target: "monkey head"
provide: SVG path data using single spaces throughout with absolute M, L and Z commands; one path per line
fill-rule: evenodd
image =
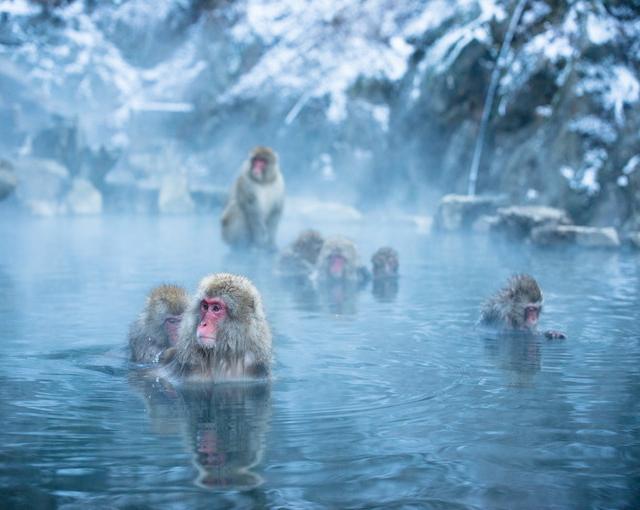
M 357 250 L 355 244 L 347 238 L 335 237 L 327 240 L 323 245 L 318 258 L 319 276 L 321 279 L 331 281 L 343 281 L 352 280 L 354 281 L 358 279 L 358 267 L 359 267 Z
M 237 275 L 219 273 L 204 278 L 200 283 L 196 298 L 192 303 L 190 311 L 192 324 L 187 324 L 195 334 L 195 339 L 199 348 L 203 350 L 242 352 L 246 350 L 245 344 L 253 339 L 256 321 L 264 321 L 264 314 L 259 293 L 248 279 Z
M 277 155 L 271 148 L 264 146 L 258 146 L 253 149 L 250 154 L 249 165 L 249 177 L 255 181 L 258 182 L 264 183 L 273 181 L 276 177 L 277 165 Z
M 185 291 L 180 287 L 173 285 L 162 285 L 153 289 L 148 298 L 147 307 L 146 324 L 150 331 L 156 330 L 158 337 L 163 338 L 167 338 L 170 345 L 176 345 L 178 337 L 178 332 L 183 313 L 188 306 L 188 297 Z
M 322 248 L 324 240 L 320 232 L 312 229 L 308 229 L 301 232 L 293 244 L 292 249 L 293 253 L 311 264 L 315 264 Z
M 399 262 L 397 251 L 390 247 L 381 247 L 373 255 L 371 259 L 373 271 L 373 279 L 396 278 L 398 277 Z
M 521 274 L 510 277 L 505 290 L 504 295 L 508 304 L 507 319 L 511 327 L 516 329 L 535 330 L 542 310 L 543 298 L 542 292 L 535 279 L 529 275 Z

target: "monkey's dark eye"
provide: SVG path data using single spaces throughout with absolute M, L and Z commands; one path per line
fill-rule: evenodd
M 202 301 L 201 304 L 201 308 L 203 311 L 207 311 L 209 307 L 209 305 L 204 301 Z
M 218 304 L 215 304 L 211 305 L 211 310 L 214 312 L 219 312 L 221 310 L 221 306 Z

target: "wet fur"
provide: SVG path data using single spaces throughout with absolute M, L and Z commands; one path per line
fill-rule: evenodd
M 129 345 L 131 353 L 131 360 L 135 362 L 146 363 L 156 362 L 163 351 L 172 346 L 164 326 L 164 322 L 168 315 L 175 316 L 182 315 L 187 308 L 189 301 L 187 292 L 181 287 L 174 285 L 161 285 L 153 289 L 147 297 L 145 307 L 137 319 L 131 324 L 129 332 Z
M 358 252 L 355 243 L 348 239 L 341 237 L 332 237 L 325 241 L 320 252 L 316 266 L 316 273 L 318 281 L 332 281 L 330 274 L 331 255 L 340 254 L 345 260 L 345 268 L 342 280 L 346 282 L 365 283 L 370 277 L 368 270 L 361 264 Z
M 524 274 L 519 274 L 511 277 L 504 287 L 482 305 L 479 323 L 483 325 L 512 330 L 527 330 L 525 322 L 525 308 L 531 304 L 539 306 L 542 312 L 543 294 L 534 277 Z
M 224 273 L 220 273 L 204 277 L 195 296 L 192 300 L 181 324 L 178 343 L 174 359 L 167 366 L 174 376 L 190 379 L 215 379 L 251 377 L 260 377 L 268 375 L 271 361 L 271 333 L 264 314 L 261 298 L 258 292 L 249 280 L 241 276 Z M 200 319 L 200 303 L 205 297 L 210 298 L 217 297 L 222 299 L 227 307 L 227 315 L 218 328 L 216 345 L 211 348 L 204 348 L 197 342 L 197 329 Z

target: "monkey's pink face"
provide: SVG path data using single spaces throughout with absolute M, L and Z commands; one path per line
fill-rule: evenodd
M 530 304 L 525 307 L 524 312 L 524 319 L 526 327 L 531 329 L 535 328 L 539 319 L 541 307 L 535 304 Z
M 251 164 L 251 169 L 252 173 L 256 178 L 261 179 L 263 176 L 267 165 L 267 161 L 262 158 L 257 157 L 252 159 Z
M 345 257 L 338 253 L 333 253 L 329 258 L 329 274 L 332 278 L 339 279 L 344 277 L 346 266 L 346 261 Z
M 181 322 L 182 316 L 180 315 L 169 315 L 164 321 L 164 328 L 172 346 L 176 345 L 178 338 L 178 330 Z
M 204 298 L 200 304 L 200 321 L 197 330 L 197 340 L 200 345 L 205 348 L 212 348 L 216 346 L 218 329 L 221 323 L 227 315 L 227 308 L 223 300 L 219 298 Z

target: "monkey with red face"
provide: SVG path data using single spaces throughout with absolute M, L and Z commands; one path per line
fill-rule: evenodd
M 320 251 L 316 265 L 316 274 L 319 281 L 333 283 L 339 282 L 352 283 L 359 285 L 365 284 L 370 278 L 369 270 L 360 263 L 360 258 L 355 243 L 348 239 L 341 237 L 332 237 L 325 241 Z
M 543 299 L 542 291 L 534 278 L 525 274 L 519 274 L 511 277 L 504 288 L 499 291 L 482 305 L 481 311 L 480 324 L 497 328 L 508 331 L 515 331 L 535 333 L 542 309 Z M 546 338 L 561 339 L 566 338 L 565 334 L 558 331 L 551 330 L 543 333 Z
M 283 177 L 279 167 L 276 153 L 268 147 L 259 146 L 253 149 L 233 187 L 228 202 L 221 219 L 222 234 L 224 241 L 234 248 L 244 248 L 254 246 L 271 250 L 275 249 L 275 237 L 284 204 L 284 195 L 285 189 Z
M 143 363 L 158 362 L 165 350 L 175 345 L 178 338 L 178 330 L 182 316 L 188 304 L 188 295 L 183 288 L 173 285 L 160 285 L 152 290 L 147 297 L 146 304 L 142 312 L 135 322 L 130 326 L 129 337 L 129 343 L 132 361 Z
M 191 381 L 211 381 L 266 377 L 270 374 L 271 351 L 271 333 L 264 314 L 261 298 L 257 290 L 249 280 L 241 276 L 224 273 L 218 273 L 206 277 L 201 281 L 197 292 L 184 315 L 179 332 L 179 336 L 172 359 L 165 365 L 170 375 Z

